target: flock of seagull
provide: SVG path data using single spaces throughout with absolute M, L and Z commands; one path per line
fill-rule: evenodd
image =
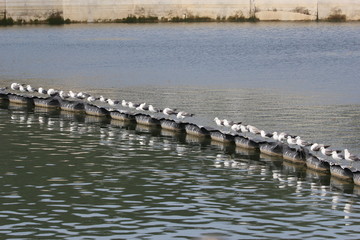
M 277 141 L 288 143 L 290 145 L 297 145 L 301 147 L 309 147 L 311 151 L 320 152 L 325 156 L 330 156 L 335 160 L 360 161 L 360 158 L 352 154 L 346 149 L 343 150 L 343 155 L 341 150 L 335 150 L 329 149 L 330 145 L 316 143 L 312 143 L 302 140 L 300 136 L 291 135 L 284 132 L 278 133 L 279 132 L 268 133 L 255 127 L 256 126 L 242 124 L 242 122 L 236 122 L 225 119 L 219 119 L 217 116 L 214 120 L 217 125 L 227 127 L 238 133 L 245 133 L 249 132 L 264 138 L 271 138 Z M 183 119 L 187 117 L 193 117 L 194 114 L 189 113 L 170 108 L 159 109 L 145 103 L 139 104 L 124 100 L 121 101 L 103 97 L 105 96 L 96 97 L 84 92 L 80 92 L 76 93 L 71 90 L 67 92 L 56 90 L 51 88 L 47 90 L 41 87 L 37 88 L 34 88 L 30 85 L 16 83 L 12 83 L 10 87 L 12 90 L 32 93 L 37 92 L 41 94 L 45 94 L 51 96 L 57 95 L 63 99 L 71 98 L 76 99 L 85 100 L 91 103 L 98 101 L 109 104 L 111 106 L 119 105 L 140 111 L 148 111 L 154 113 L 162 113 L 168 116 L 174 115 L 178 119 Z M 3 88 L 0 90 L 5 90 L 8 88 Z
M 343 151 L 330 149 L 330 145 L 321 144 L 317 143 L 313 143 L 302 140 L 300 136 L 296 136 L 288 134 L 284 132 L 278 133 L 279 132 L 268 133 L 255 127 L 256 126 L 242 124 L 242 122 L 238 122 L 230 121 L 226 119 L 220 119 L 217 117 L 215 117 L 214 120 L 217 126 L 225 126 L 238 133 L 245 133 L 249 132 L 254 134 L 259 135 L 264 138 L 271 138 L 277 141 L 284 142 L 290 145 L 296 145 L 302 147 L 309 147 L 311 151 L 317 152 L 321 152 L 325 156 L 331 156 L 335 160 L 341 160 L 356 161 L 360 161 L 360 158 L 355 155 L 351 154 L 348 149 L 344 149 L 343 154 L 339 154 Z
M 96 97 L 84 92 L 80 92 L 76 93 L 72 91 L 65 92 L 61 90 L 56 90 L 51 88 L 47 90 L 41 87 L 37 88 L 34 88 L 30 85 L 16 83 L 12 83 L 10 87 L 11 89 L 16 91 L 33 93 L 36 92 L 47 95 L 52 96 L 57 95 L 64 100 L 70 98 L 82 100 L 85 100 L 91 103 L 98 101 L 109 104 L 110 106 L 114 106 L 119 105 L 140 111 L 148 111 L 154 113 L 162 113 L 168 116 L 174 115 L 178 119 L 184 119 L 187 117 L 192 117 L 195 115 L 193 114 L 182 111 L 177 111 L 177 109 L 168 108 L 161 109 L 157 108 L 152 105 L 148 105 L 145 103 L 137 104 L 139 103 L 134 103 L 130 101 L 122 100 L 122 101 L 110 99 L 111 98 L 105 98 L 104 96 Z

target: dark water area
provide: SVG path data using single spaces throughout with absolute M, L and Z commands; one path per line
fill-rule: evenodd
M 0 234 L 1 238 L 72 239 L 192 239 L 204 237 L 216 237 L 220 239 L 317 239 L 331 238 L 358 239 L 358 228 L 360 216 L 359 187 L 287 162 L 280 158 L 274 158 L 250 151 L 167 131 L 56 110 L 49 111 L 0 102 L 0 147 L 2 154 L 0 164 Z M 359 96 L 360 36 L 360 23 L 333 24 L 329 23 L 245 23 L 241 24 L 173 24 L 139 25 L 95 24 L 58 27 L 33 26 L 0 28 L 0 87 L 8 86 L 14 81 L 39 87 L 88 92 L 96 96 L 103 95 L 114 99 L 146 102 L 160 108 L 173 107 L 197 114 L 190 121 L 202 125 L 215 127 L 214 116 L 242 121 L 269 132 L 276 131 L 299 135 L 306 140 L 330 144 L 336 149 L 348 148 L 354 154 L 360 154 L 360 100 Z

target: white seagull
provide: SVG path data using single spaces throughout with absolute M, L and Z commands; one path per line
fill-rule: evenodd
M 163 110 L 163 114 L 168 115 L 176 115 L 177 113 L 176 114 L 176 109 L 166 108 L 164 109 Z
M 256 127 L 251 125 L 247 125 L 246 127 L 248 130 L 250 132 L 254 134 L 261 134 L 261 131 L 257 128 Z
M 109 105 L 113 106 L 119 103 L 119 101 L 110 99 L 108 99 L 106 100 Z
M 27 91 L 31 93 L 38 91 L 34 88 L 30 86 L 32 85 L 27 85 L 26 88 Z
M 214 120 L 217 126 L 224 126 L 223 121 L 224 120 L 221 120 L 217 117 L 215 117 Z
M 316 143 L 313 143 L 310 148 L 310 150 L 314 151 L 318 151 L 322 148 L 321 147 L 327 148 L 331 146 L 329 145 L 320 144 Z
M 290 144 L 297 144 L 297 139 L 295 138 L 290 137 L 292 136 L 287 136 L 287 143 Z
M 47 94 L 47 92 L 44 88 L 40 87 L 39 86 L 38 91 L 39 93 L 43 94 Z
M 132 109 L 135 109 L 141 105 L 139 104 L 137 104 L 129 101 L 128 103 L 128 107 Z
M 295 137 L 296 140 L 296 144 L 299 146 L 303 147 L 312 145 L 312 144 L 301 139 L 300 136 Z
M 128 103 L 124 100 L 122 100 L 121 105 L 124 107 L 128 107 Z
M 136 110 L 141 111 L 147 111 L 149 109 L 146 105 L 146 103 L 141 103 L 136 109 Z
M 271 133 L 267 133 L 263 130 L 261 130 L 260 133 L 261 137 L 266 138 L 272 138 L 273 136 L 273 134 Z
M 69 96 L 72 98 L 76 98 L 77 96 L 78 95 L 74 92 L 70 90 L 69 92 Z
M 15 83 L 10 84 L 12 85 L 10 86 L 12 90 L 19 90 L 19 88 L 20 84 L 13 82 Z
M 346 160 L 353 161 L 360 161 L 360 158 L 356 156 L 351 154 L 348 150 L 349 149 L 344 149 L 344 156 Z
M 176 117 L 179 119 L 183 119 L 187 117 L 191 117 L 195 115 L 193 114 L 192 114 L 185 112 L 181 111 L 179 112 L 178 112 Z
M 149 111 L 155 113 L 161 112 L 162 111 L 156 108 L 152 106 L 154 105 L 149 105 Z
M 107 99 L 101 95 L 99 98 L 100 102 L 105 102 L 103 103 L 107 102 Z
M 337 151 L 332 151 L 332 154 L 331 155 L 334 160 L 343 160 L 344 158 L 344 156 L 343 155 L 339 155 Z

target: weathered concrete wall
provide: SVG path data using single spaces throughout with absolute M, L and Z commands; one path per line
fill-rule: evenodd
M 339 14 L 345 14 L 346 18 L 346 20 L 360 20 L 360 0 L 318 0 L 318 11 L 319 19 L 324 19 L 324 20 L 328 18 L 332 15 Z
M 62 13 L 64 18 L 68 18 L 73 21 L 93 22 L 98 21 L 112 21 L 116 19 L 121 19 L 130 16 L 155 16 L 160 19 L 164 18 L 181 17 L 181 18 L 193 16 L 208 17 L 215 19 L 219 17 L 240 16 L 248 17 L 254 15 L 261 20 L 282 20 L 286 21 L 307 20 L 316 20 L 318 15 L 320 20 L 327 20 L 331 15 L 338 14 L 345 14 L 347 20 L 360 20 L 360 0 L 256 0 L 0 0 L 0 17 L 2 17 L 6 9 L 7 17 L 11 17 L 15 20 L 21 19 L 27 21 L 38 19 L 39 20 L 44 20 L 51 14 L 55 12 Z
M 3 19 L 4 18 L 5 10 L 6 9 L 5 6 L 6 6 L 5 1 L 7 0 L 0 0 L 0 19 Z
M 20 19 L 26 21 L 34 20 L 36 19 L 40 20 L 44 20 L 54 12 L 58 12 L 62 13 L 63 4 L 63 0 L 5 0 L 7 17 L 12 17 L 15 21 Z
M 260 20 L 286 20 L 290 21 L 303 20 L 316 20 L 317 16 L 317 0 L 291 0 L 293 1 L 285 0 L 257 0 L 253 3 L 255 6 L 255 13 L 256 17 Z
M 155 16 L 159 18 L 185 17 L 188 16 L 204 16 L 214 18 L 221 17 L 225 17 L 237 15 L 242 15 L 248 18 L 250 9 L 249 0 L 227 0 L 223 1 L 219 0 L 172 0 L 125 0 L 121 1 L 117 0 L 90 0 L 86 1 L 82 0 L 64 0 L 64 18 L 68 18 L 77 21 L 91 21 L 111 20 L 125 18 L 131 15 L 139 17 L 140 16 Z

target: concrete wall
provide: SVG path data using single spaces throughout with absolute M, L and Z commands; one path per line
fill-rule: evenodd
M 19 19 L 27 21 L 34 20 L 34 19 L 43 20 L 47 18 L 50 15 L 55 12 L 62 12 L 63 0 L 5 0 L 7 17 L 11 17 L 15 20 L 19 20 Z
M 316 20 L 317 16 L 317 0 L 291 0 L 293 1 L 285 0 L 257 0 L 254 2 L 255 8 L 255 16 L 261 20 L 295 20 L 293 21 L 300 20 Z
M 136 16 L 155 16 L 159 18 L 185 17 L 192 16 L 208 17 L 216 19 L 218 17 L 241 16 L 248 17 L 253 14 L 261 20 L 283 20 L 287 21 L 306 20 L 316 20 L 318 15 L 320 20 L 326 19 L 333 14 L 339 13 L 345 14 L 347 20 L 360 20 L 360 0 L 252 0 L 0 0 L 0 17 L 2 17 L 6 7 L 7 17 L 11 17 L 15 20 L 21 19 L 26 21 L 38 19 L 39 20 L 44 20 L 52 13 L 57 12 L 61 13 L 65 19 L 68 18 L 74 21 L 92 22 L 99 21 L 108 21 L 125 18 L 131 15 Z
M 345 14 L 347 20 L 360 20 L 360 0 L 318 0 L 318 9 L 319 19 L 326 19 L 330 16 L 334 14 Z
M 0 19 L 3 19 L 4 18 L 5 8 L 6 4 L 5 3 L 6 0 L 0 0 Z
M 125 18 L 131 15 L 139 17 L 140 16 L 156 16 L 159 18 L 166 18 L 192 16 L 204 16 L 214 18 L 221 17 L 225 17 L 237 15 L 242 15 L 248 18 L 250 9 L 249 0 L 195 0 L 121 0 L 123 1 L 117 0 L 63 0 L 64 4 L 64 18 L 68 18 L 77 21 L 89 21 L 87 22 L 106 20 L 111 20 Z

